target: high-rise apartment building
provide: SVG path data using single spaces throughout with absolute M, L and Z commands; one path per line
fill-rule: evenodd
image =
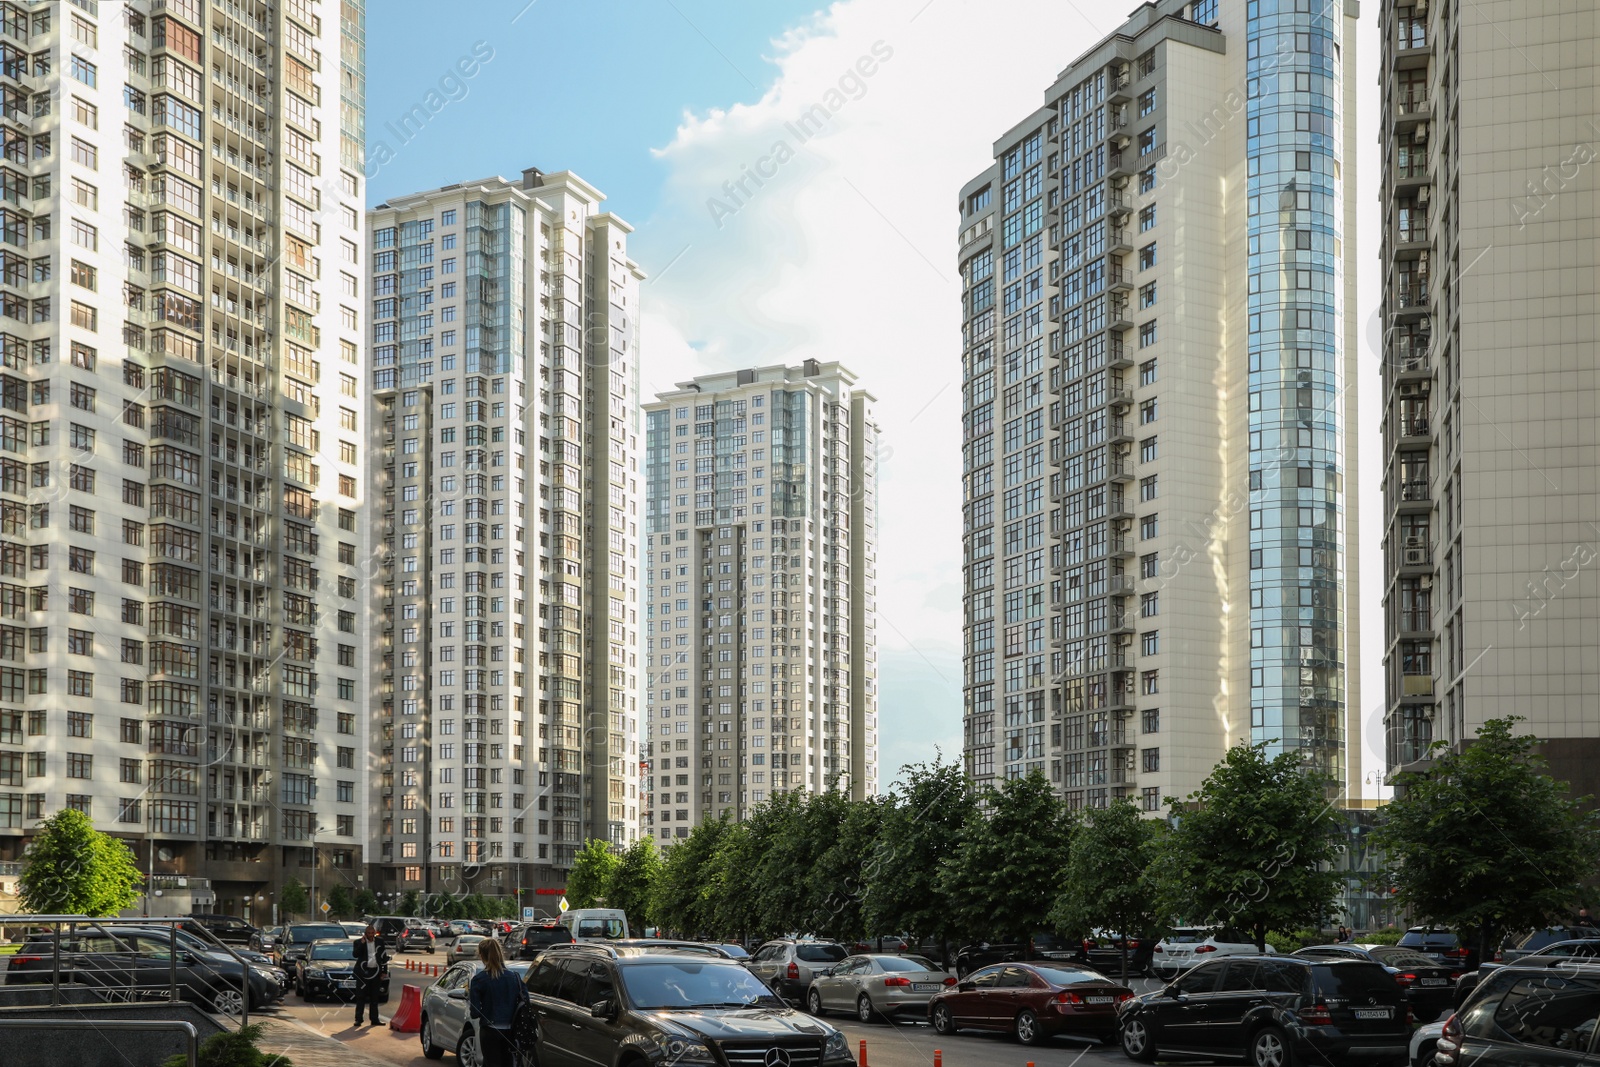
M 1360 792 L 1359 698 L 1348 660 L 1355 652 L 1356 499 L 1346 475 L 1356 469 L 1353 214 L 1343 178 L 1353 165 L 1351 64 L 1356 5 L 1312 0 L 1160 0 L 1140 6 L 1121 27 L 1073 61 L 1046 92 L 1044 105 L 994 142 L 995 163 L 962 188 L 959 229 L 964 321 L 965 760 L 978 782 L 1041 771 L 1078 807 L 1133 797 L 1149 812 L 1196 789 L 1230 745 L 1243 741 L 1301 753 L 1346 789 Z
M 742 818 L 767 799 L 782 792 L 840 790 L 857 799 L 877 793 L 876 582 L 877 436 L 872 397 L 840 363 L 808 361 L 797 367 L 773 366 L 698 377 L 646 404 L 647 532 L 643 563 L 648 590 L 646 827 L 662 841 L 680 838 L 705 817 Z
M 524 887 L 559 886 L 583 842 L 594 837 L 626 846 L 638 833 L 639 638 L 643 612 L 639 584 L 638 268 L 627 255 L 628 224 L 601 209 L 602 193 L 572 173 L 529 170 L 517 181 L 489 178 L 391 199 L 371 212 L 372 452 L 377 567 L 372 585 L 375 686 L 372 698 L 374 881 L 379 891 L 454 891 L 465 885 L 496 896 Z
M 1592 8 L 1418 0 L 1379 8 L 1382 37 L 1384 508 L 1387 759 L 1391 774 L 1425 760 L 1431 741 L 1460 746 L 1489 718 L 1523 715 L 1519 729 L 1545 738 L 1553 771 L 1583 795 L 1600 787 L 1600 691 L 1594 621 L 1600 610 L 1600 512 L 1595 340 L 1600 323 L 1593 285 L 1600 254 L 1593 237 L 1600 206 L 1594 163 L 1595 20 Z
M 211 879 L 217 907 L 266 919 L 265 897 L 291 875 L 308 881 L 315 843 L 328 878 L 358 888 L 367 837 L 365 604 L 356 591 L 367 550 L 362 416 L 362 0 L 74 2 L 0 4 L 0 92 L 5 100 L 0 357 L 0 857 L 16 859 L 37 820 L 70 806 L 134 845 L 142 869 Z

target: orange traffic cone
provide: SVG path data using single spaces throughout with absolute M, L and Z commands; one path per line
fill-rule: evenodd
M 935 1049 L 933 1054 L 934 1058 L 933 1061 L 934 1067 L 942 1067 L 942 1051 L 938 1049 Z
M 868 1067 L 867 1042 L 863 1038 L 860 1042 L 860 1050 L 858 1063 L 858 1067 Z

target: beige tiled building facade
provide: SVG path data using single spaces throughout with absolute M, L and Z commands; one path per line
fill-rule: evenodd
M 772 366 L 703 376 L 664 393 L 646 407 L 648 527 L 644 563 L 650 613 L 646 640 L 649 704 L 646 781 L 646 830 L 663 843 L 682 837 L 705 817 L 740 817 L 783 792 L 837 789 L 856 799 L 876 795 L 878 746 L 876 644 L 877 437 L 873 398 L 841 363 L 808 361 L 798 367 Z
M 375 510 L 373 752 L 374 882 L 380 891 L 478 892 L 505 897 L 519 888 L 561 888 L 578 849 L 591 837 L 625 847 L 638 835 L 641 598 L 637 563 L 642 530 L 638 375 L 638 288 L 643 276 L 626 251 L 631 226 L 602 208 L 603 194 L 574 174 L 526 170 L 516 182 L 491 177 L 391 199 L 370 212 L 373 431 Z
M 1500 0 L 1420 0 L 1379 7 L 1383 47 L 1383 340 L 1385 709 L 1389 771 L 1416 765 L 1433 740 L 1460 745 L 1488 718 L 1521 714 L 1523 729 L 1545 738 L 1556 771 L 1587 794 L 1600 784 L 1600 527 L 1600 441 L 1597 437 L 1596 346 L 1600 320 L 1595 278 L 1599 256 L 1594 41 L 1600 28 L 1592 5 L 1526 5 Z
M 1119 29 L 1077 57 L 1045 92 L 1045 104 L 994 142 L 995 164 L 962 187 L 959 232 L 964 332 L 966 769 L 980 782 L 1040 771 L 1078 808 L 1130 797 L 1149 813 L 1196 789 L 1230 745 L 1244 740 L 1302 754 L 1348 793 L 1360 783 L 1359 696 L 1355 682 L 1356 497 L 1348 477 L 1357 461 L 1353 285 L 1353 211 L 1344 177 L 1354 169 L 1352 58 L 1356 5 L 1286 0 L 1164 0 L 1139 6 Z
M 309 882 L 315 842 L 328 879 L 359 885 L 367 840 L 366 605 L 357 592 L 366 556 L 365 375 L 361 372 L 364 16 L 361 0 L 74 2 L 0 4 L 0 90 L 7 98 L 4 139 L 3 416 L 0 445 L 0 860 L 16 859 L 34 822 L 66 806 L 85 810 L 99 827 L 127 838 L 156 877 L 209 877 L 220 909 L 267 919 L 270 896 L 288 875 Z

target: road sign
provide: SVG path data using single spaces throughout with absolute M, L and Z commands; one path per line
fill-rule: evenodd
M 320 909 L 325 916 L 331 909 L 329 902 L 324 902 L 320 905 Z
M 524 921 L 533 921 L 536 916 L 536 910 L 532 907 L 522 907 L 522 917 Z
M 564 895 L 559 902 L 559 910 L 562 914 L 569 910 L 569 905 Z

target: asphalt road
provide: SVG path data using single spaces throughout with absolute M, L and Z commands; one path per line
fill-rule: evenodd
M 1028 1049 L 1005 1035 L 964 1032 L 941 1038 L 928 1025 L 915 1023 L 862 1024 L 850 1017 L 830 1016 L 828 1021 L 845 1032 L 858 1056 L 863 1039 L 867 1047 L 866 1067 L 933 1067 L 935 1050 L 941 1053 L 942 1067 L 1073 1067 L 1100 1067 L 1130 1064 L 1119 1048 L 1059 1037 L 1045 1045 Z M 391 1003 L 383 1006 L 383 1027 L 352 1027 L 353 1008 L 347 1004 L 320 1002 L 305 1005 L 293 992 L 269 1015 L 291 1018 L 343 1044 L 352 1052 L 404 1067 L 422 1067 L 435 1063 L 422 1057 L 417 1034 L 398 1034 L 387 1028 L 388 1014 L 400 1005 L 400 984 L 427 985 L 434 979 L 404 970 L 405 963 L 437 965 L 443 973 L 443 953 L 399 955 L 390 967 L 393 984 Z M 1129 984 L 1140 993 L 1160 985 L 1151 979 L 1135 979 Z M 446 1055 L 444 1067 L 456 1067 L 454 1057 Z

